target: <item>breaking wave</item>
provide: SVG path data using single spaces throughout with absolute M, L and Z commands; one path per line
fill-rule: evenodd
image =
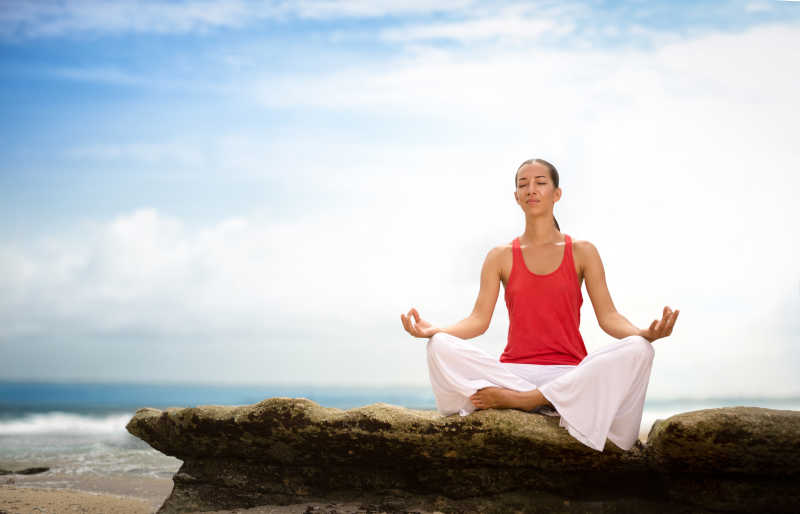
M 0 420 L 0 435 L 58 434 L 73 434 L 77 435 L 92 434 L 102 435 L 106 434 L 111 435 L 125 432 L 125 426 L 132 416 L 132 413 L 118 413 L 94 416 L 54 411 L 45 413 L 31 413 L 15 418 Z

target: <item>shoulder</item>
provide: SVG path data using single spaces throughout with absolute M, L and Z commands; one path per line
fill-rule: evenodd
M 511 256 L 512 252 L 512 241 L 505 244 L 501 244 L 490 249 L 485 260 L 490 261 L 502 261 L 506 256 Z
M 484 265 L 500 275 L 506 272 L 504 271 L 510 269 L 513 259 L 513 251 L 512 240 L 507 243 L 495 246 L 488 251 L 485 260 Z
M 594 244 L 587 240 L 572 239 L 573 251 L 576 255 L 578 254 L 585 255 L 598 254 L 598 250 Z
M 572 242 L 574 258 L 582 265 L 591 265 L 594 263 L 600 262 L 600 255 L 595 245 L 589 241 L 583 240 L 573 239 Z

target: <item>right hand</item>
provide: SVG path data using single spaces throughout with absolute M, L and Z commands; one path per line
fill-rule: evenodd
M 415 308 L 411 308 L 407 315 L 401 314 L 401 319 L 403 326 L 407 332 L 413 336 L 421 338 L 428 338 L 441 331 L 441 329 L 422 319 Z

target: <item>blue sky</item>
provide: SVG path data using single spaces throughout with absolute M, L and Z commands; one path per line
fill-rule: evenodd
M 523 219 L 512 200 L 511 177 L 519 162 L 537 155 L 558 165 L 565 197 L 555 211 L 565 232 L 599 247 L 616 305 L 632 322 L 645 326 L 666 303 L 683 310 L 675 336 L 659 344 L 651 391 L 655 395 L 800 394 L 798 235 L 796 114 L 799 102 L 800 3 L 796 2 L 461 2 L 5 2 L 0 12 L 0 93 L 0 379 L 160 380 L 353 383 L 426 383 L 423 346 L 401 331 L 398 316 L 413 305 L 437 324 L 448 325 L 468 315 L 477 293 L 479 268 L 488 250 L 522 233 Z M 500 353 L 508 323 L 501 296 L 490 331 L 476 343 Z M 582 331 L 590 349 L 604 342 L 585 292 Z

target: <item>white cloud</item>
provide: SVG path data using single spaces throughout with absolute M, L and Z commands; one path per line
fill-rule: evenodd
M 304 0 L 296 2 L 291 2 L 285 6 L 286 11 L 293 13 L 302 18 L 323 19 L 354 17 L 360 17 L 364 18 L 416 14 L 456 11 L 473 6 L 476 2 L 472 0 L 445 0 L 441 1 L 419 0 L 404 1 L 386 0 Z
M 534 40 L 545 33 L 555 33 L 562 36 L 571 31 L 573 26 L 569 24 L 560 25 L 556 20 L 534 18 L 529 20 L 518 16 L 510 15 L 505 17 L 482 18 L 464 21 L 402 27 L 388 29 L 383 31 L 381 35 L 382 39 L 389 41 L 413 42 L 419 40 L 451 39 L 461 42 L 469 42 L 477 40 L 499 38 L 515 40 Z
M 132 0 L 110 3 L 90 0 L 63 3 L 50 1 L 37 2 L 13 1 L 7 4 L 0 19 L 0 33 L 6 36 L 47 37 L 86 32 L 133 32 L 178 33 L 222 27 L 237 27 L 246 23 L 251 10 L 246 3 L 235 1 L 151 2 Z
M 122 164 L 134 162 L 140 165 L 160 165 L 171 168 L 180 167 L 201 167 L 208 161 L 208 157 L 198 150 L 197 146 L 186 143 L 126 142 L 118 143 L 94 144 L 72 148 L 67 151 L 65 156 L 71 160 L 107 164 L 111 163 Z
M 11 0 L 4 3 L 4 7 L 0 12 L 0 36 L 29 38 L 52 37 L 88 33 L 147 33 L 164 34 L 202 32 L 217 29 L 237 29 L 268 20 L 281 22 L 291 18 L 310 19 L 334 19 L 356 17 L 365 18 L 439 12 L 462 9 L 472 2 L 460 0 L 431 2 L 426 0 L 407 2 L 383 1 L 357 1 L 309 0 L 294 2 L 254 2 L 239 0 L 194 0 L 174 2 L 168 1 L 125 0 L 113 2 L 93 0 L 80 0 L 71 2 Z

